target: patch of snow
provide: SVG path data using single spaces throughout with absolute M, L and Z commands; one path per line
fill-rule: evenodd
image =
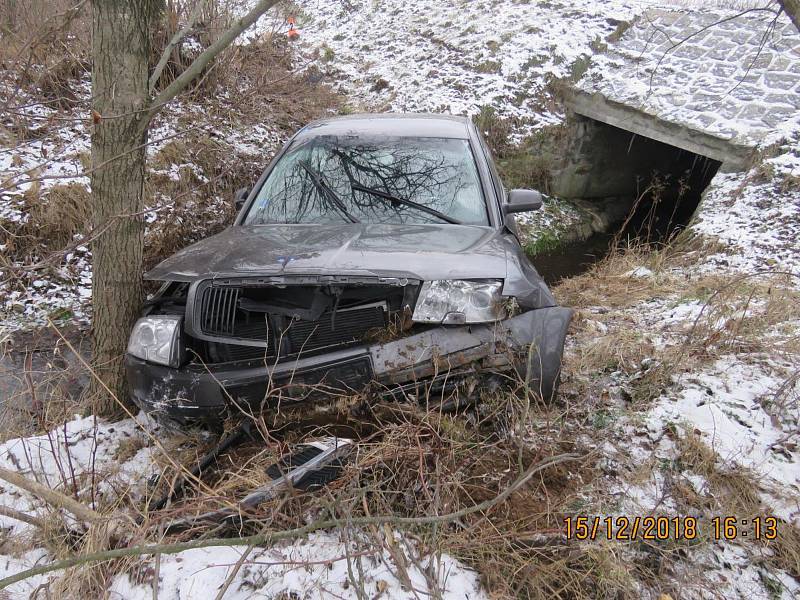
M 734 270 L 748 273 L 781 271 L 800 275 L 800 213 L 800 180 L 784 189 L 785 177 L 800 177 L 800 160 L 790 144 L 784 152 L 746 173 L 718 173 L 705 192 L 692 227 L 694 231 L 717 240 L 727 247 L 709 256 L 704 261 L 704 270 Z M 761 175 L 762 170 L 773 171 L 771 176 Z M 796 277 L 793 284 L 800 285 Z
M 41 548 L 37 548 L 17 555 L 0 555 L 0 578 L 4 578 L 34 567 L 45 565 L 53 560 L 47 551 Z M 38 575 L 11 585 L 4 590 L 5 598 L 14 599 L 33 598 L 36 590 L 49 579 L 46 575 Z
M 431 595 L 437 587 L 443 599 L 488 598 L 479 585 L 477 574 L 446 554 L 419 557 L 418 564 L 411 563 L 407 570 L 412 589 L 408 589 L 398 575 L 398 569 L 387 549 L 363 544 L 356 544 L 332 533 L 314 533 L 307 538 L 285 543 L 278 543 L 268 548 L 253 548 L 234 577 L 225 597 L 233 600 L 254 598 L 305 597 L 360 598 L 359 588 L 370 597 L 413 598 Z M 245 552 L 245 547 L 223 546 L 188 550 L 178 554 L 161 556 L 158 597 L 163 600 L 186 600 L 216 594 Z M 152 583 L 135 583 L 128 574 L 116 576 L 111 585 L 110 596 L 133 600 L 148 600 L 153 597 Z M 146 562 L 152 570 L 152 558 Z M 403 542 L 397 534 L 395 542 Z M 359 536 L 351 532 L 348 538 Z M 432 587 L 429 577 L 436 583 Z
M 678 393 L 664 396 L 648 413 L 646 418 L 648 429 L 660 433 L 668 423 L 684 423 L 701 435 L 708 446 L 717 453 L 723 463 L 739 465 L 753 471 L 759 479 L 774 485 L 788 498 L 800 498 L 800 450 L 790 441 L 800 424 L 797 410 L 781 410 L 778 415 L 768 410 L 783 394 L 800 398 L 800 382 L 795 382 L 787 389 L 784 385 L 791 376 L 792 365 L 779 365 L 774 360 L 766 361 L 745 360 L 743 356 L 725 356 L 709 368 L 686 377 Z M 796 503 L 779 517 L 800 522 L 800 504 Z
M 677 565 L 677 577 L 682 580 L 681 597 L 694 598 L 701 600 L 716 600 L 720 598 L 731 598 L 777 600 L 792 600 L 800 596 L 800 583 L 788 573 L 774 568 L 767 570 L 751 551 L 734 543 L 720 541 L 707 548 L 693 551 L 690 563 Z M 702 573 L 702 577 L 697 577 L 698 567 Z
M 392 598 L 414 598 L 440 591 L 443 599 L 487 598 L 480 585 L 478 575 L 449 555 L 421 555 L 414 542 L 396 532 L 393 544 L 412 559 L 407 566 L 408 580 L 403 578 L 389 551 L 366 535 L 351 531 L 346 535 L 334 531 L 311 534 L 306 538 L 253 549 L 233 580 L 225 598 L 278 597 L 282 594 L 304 597 L 308 595 L 359 599 L 358 589 L 362 586 L 371 596 L 383 594 Z M 132 493 L 134 500 L 156 468 L 155 458 L 159 450 L 148 442 L 143 429 L 153 432 L 156 425 L 143 415 L 113 423 L 92 417 L 76 417 L 45 434 L 11 439 L 0 445 L 0 465 L 69 495 L 76 495 L 89 506 L 100 500 L 111 501 L 123 492 Z M 160 557 L 159 599 L 167 600 L 187 600 L 217 592 L 245 551 L 243 547 L 224 546 L 190 550 Z M 33 516 L 40 516 L 47 511 L 41 501 L 13 485 L 3 482 L 0 486 L 0 504 Z M 116 576 L 110 586 L 109 595 L 133 600 L 153 597 L 152 584 L 127 573 Z M 18 556 L 0 555 L 0 577 L 5 577 L 53 559 L 44 548 L 39 547 Z M 34 527 L 2 515 L 0 528 L 18 537 L 33 534 Z M 33 578 L 12 586 L 9 592 L 24 596 L 58 573 Z M 128 459 L 119 460 L 122 444 L 132 443 L 144 445 Z M 153 559 L 142 559 L 145 573 Z
M 42 435 L 9 439 L 0 445 L 0 465 L 55 489 L 71 494 L 77 493 L 81 500 L 91 505 L 99 501 L 113 499 L 112 490 L 118 486 L 128 488 L 141 485 L 154 470 L 154 456 L 158 452 L 153 446 L 140 451 L 128 462 L 118 462 L 118 453 L 123 443 L 144 443 L 145 437 L 141 427 L 153 429 L 157 426 L 142 414 L 136 419 L 128 419 L 113 423 L 94 417 L 77 417 Z M 23 490 L 6 482 L 0 482 L 0 504 L 34 515 L 45 507 L 40 500 Z M 0 528 L 19 534 L 30 530 L 32 526 L 0 515 Z M 114 478 L 121 473 L 121 479 Z
M 639 266 L 623 274 L 625 277 L 647 279 L 652 278 L 654 275 L 653 271 L 646 267 L 643 266 Z

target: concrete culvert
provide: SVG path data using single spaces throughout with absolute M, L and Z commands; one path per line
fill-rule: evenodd
M 580 224 L 570 231 L 564 231 L 560 242 L 536 254 L 535 262 L 538 270 L 550 282 L 579 273 L 607 253 L 613 241 L 627 241 L 635 243 L 665 243 L 688 224 L 696 210 L 703 192 L 722 165 L 723 161 L 687 149 L 645 136 L 581 115 L 575 115 L 569 130 L 568 143 L 560 169 L 553 174 L 553 194 L 584 215 Z

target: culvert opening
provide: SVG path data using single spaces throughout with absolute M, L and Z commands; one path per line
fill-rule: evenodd
M 688 225 L 698 206 L 703 192 L 708 186 L 722 163 L 709 157 L 588 118 L 583 118 L 575 129 L 576 139 L 570 141 L 564 166 L 554 178 L 555 195 L 590 209 L 600 215 L 609 225 L 606 230 L 577 241 L 569 242 L 533 257 L 534 265 L 549 284 L 564 278 L 580 274 L 606 255 L 617 244 L 638 244 L 663 245 Z

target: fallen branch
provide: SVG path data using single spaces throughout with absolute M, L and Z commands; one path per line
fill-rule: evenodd
M 66 510 L 83 521 L 90 523 L 96 522 L 105 519 L 104 516 L 70 497 L 54 490 L 40 483 L 29 479 L 14 471 L 0 467 L 0 479 L 12 484 L 36 496 L 52 506 Z
M 0 506 L 0 516 L 5 516 L 34 526 L 40 529 L 44 529 L 46 525 L 42 520 L 11 508 L 4 506 Z
M 201 74 L 204 69 L 244 31 L 257 22 L 261 16 L 281 0 L 260 0 L 248 13 L 234 22 L 229 29 L 223 32 L 221 36 L 197 57 L 182 73 L 157 95 L 149 112 L 148 121 L 152 118 L 157 110 L 170 101 L 187 86 L 190 82 Z
M 258 534 L 239 538 L 218 538 L 200 539 L 169 544 L 159 544 L 115 549 L 87 554 L 58 561 L 28 569 L 0 580 L 0 590 L 31 577 L 87 563 L 105 561 L 124 557 L 163 554 L 174 554 L 192 549 L 221 546 L 254 546 L 274 543 L 281 540 L 297 538 L 315 531 L 343 526 L 368 526 L 372 525 L 417 526 L 451 522 L 471 514 L 485 511 L 503 502 L 528 482 L 533 476 L 547 468 L 567 462 L 576 461 L 585 457 L 575 454 L 561 454 L 544 460 L 531 466 L 508 487 L 495 497 L 480 503 L 454 512 L 439 516 L 405 517 L 382 516 L 353 518 L 344 520 L 334 519 L 318 521 L 299 528 Z

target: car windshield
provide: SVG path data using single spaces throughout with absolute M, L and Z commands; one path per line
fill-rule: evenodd
M 487 211 L 474 159 L 468 141 L 463 139 L 408 137 L 318 136 L 293 145 L 278 162 L 263 185 L 245 219 L 244 224 L 305 223 L 344 223 L 355 222 L 389 224 L 424 223 L 459 223 L 488 226 Z

